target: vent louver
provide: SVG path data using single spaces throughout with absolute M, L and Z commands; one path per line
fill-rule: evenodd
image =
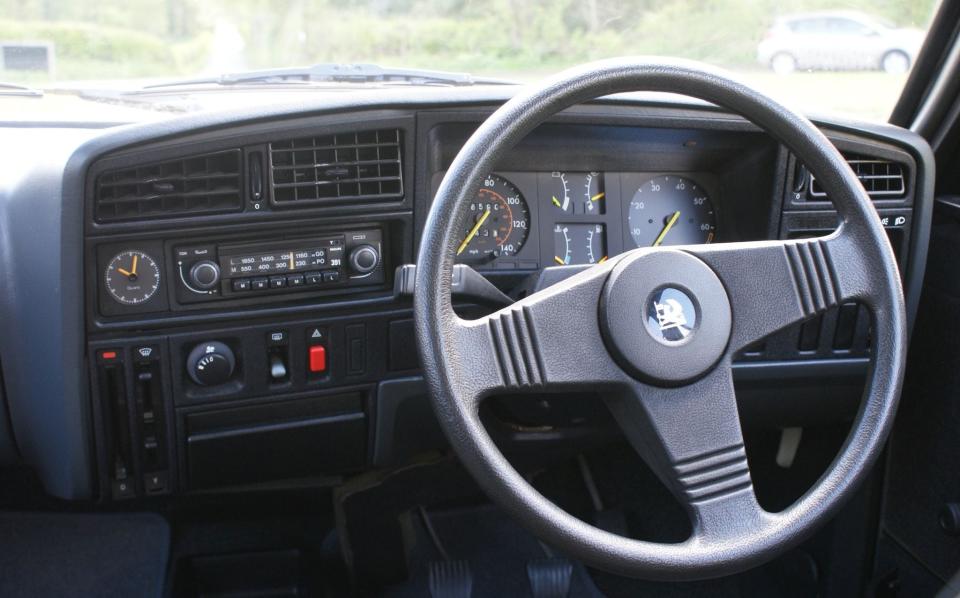
M 401 147 L 401 134 L 398 128 L 307 137 L 270 143 L 270 166 L 274 205 L 288 207 L 351 200 L 380 200 L 401 197 L 403 193 Z
M 906 192 L 905 169 L 903 165 L 893 161 L 853 157 L 849 157 L 847 161 L 870 197 L 879 199 L 903 197 Z M 814 176 L 810 174 L 809 196 L 813 198 L 825 198 L 826 194 L 821 187 Z
M 140 165 L 128 168 L 108 170 L 99 175 L 96 182 L 95 219 L 101 222 L 154 219 L 191 214 L 204 214 L 235 211 L 242 209 L 241 184 L 241 150 L 235 149 Z

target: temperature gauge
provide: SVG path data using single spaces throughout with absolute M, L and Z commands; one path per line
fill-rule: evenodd
M 569 214 L 579 215 L 586 214 L 605 214 L 605 191 L 603 187 L 603 176 L 597 172 L 582 173 L 556 172 L 550 173 L 546 181 L 549 188 L 549 197 L 554 208 Z
M 557 224 L 554 228 L 554 242 L 555 250 L 554 263 L 561 265 L 570 265 L 602 263 L 607 260 L 605 228 L 603 224 Z

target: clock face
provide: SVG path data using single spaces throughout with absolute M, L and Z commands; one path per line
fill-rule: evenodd
M 106 267 L 104 279 L 105 285 L 111 297 L 119 303 L 126 305 L 139 305 L 149 300 L 156 294 L 160 284 L 160 270 L 155 260 L 146 253 L 136 250 L 127 250 L 118 254 L 111 259 Z

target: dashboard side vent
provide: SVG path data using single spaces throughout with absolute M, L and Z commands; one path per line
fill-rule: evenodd
M 270 172 L 274 206 L 292 207 L 345 200 L 381 200 L 401 197 L 403 193 L 401 144 L 401 132 L 397 128 L 307 137 L 270 143 Z
M 906 187 L 905 168 L 903 164 L 886 160 L 864 158 L 858 157 L 848 157 L 847 161 L 870 197 L 878 199 L 903 197 L 906 193 Z M 810 174 L 809 194 L 811 198 L 825 198 L 826 194 L 814 176 Z
M 95 187 L 95 219 L 100 222 L 153 219 L 191 214 L 230 212 L 242 209 L 241 182 L 241 150 L 232 150 L 196 155 L 120 169 L 107 170 L 98 175 Z

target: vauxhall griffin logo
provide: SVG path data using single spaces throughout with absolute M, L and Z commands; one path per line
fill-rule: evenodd
M 692 301 L 686 293 L 673 287 L 664 287 L 653 293 L 648 302 L 646 322 L 648 331 L 655 339 L 665 344 L 674 344 L 684 341 L 693 333 L 697 323 L 697 313 Z
M 682 305 L 675 299 L 670 298 L 661 303 L 654 301 L 654 306 L 660 330 L 665 333 L 671 330 L 676 330 L 683 339 L 691 332 L 687 327 L 687 320 L 684 314 Z

